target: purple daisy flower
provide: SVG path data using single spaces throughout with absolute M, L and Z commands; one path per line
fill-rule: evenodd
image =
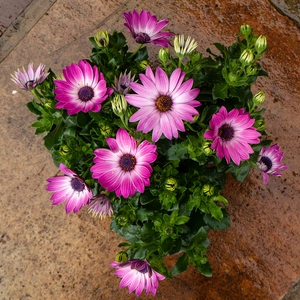
M 169 22 L 166 20 L 157 21 L 156 16 L 151 15 L 151 13 L 144 10 L 141 11 L 140 14 L 135 10 L 132 12 L 124 13 L 124 15 L 126 22 L 124 25 L 129 29 L 133 37 L 137 43 L 142 44 L 149 43 L 167 48 L 169 44 L 167 37 L 173 36 L 173 33 L 167 32 L 160 32 Z
M 111 150 L 102 148 L 94 151 L 95 155 L 94 161 L 95 165 L 91 167 L 92 177 L 97 179 L 101 186 L 110 192 L 115 190 L 117 197 L 122 196 L 126 198 L 129 196 L 133 196 L 136 190 L 141 193 L 145 192 L 143 187 L 151 185 L 149 180 L 152 170 L 150 163 L 154 162 L 157 157 L 156 146 L 147 141 L 143 141 L 137 148 L 137 141 L 132 138 L 124 129 L 120 128 L 117 132 L 116 139 L 112 138 L 107 138 L 106 140 L 110 149 Z
M 60 163 L 60 171 L 66 175 L 62 176 L 58 176 L 52 177 L 47 179 L 48 183 L 46 190 L 53 193 L 50 199 L 53 205 L 57 205 L 62 203 L 62 202 L 66 201 L 66 205 L 65 207 L 66 213 L 74 212 L 74 213 L 78 212 L 81 208 L 87 204 L 92 197 L 92 193 L 90 189 L 80 177 L 75 173 L 64 165 Z
M 178 138 L 178 131 L 185 131 L 183 121 L 194 122 L 193 116 L 198 115 L 198 111 L 194 108 L 202 105 L 199 101 L 195 99 L 201 91 L 197 88 L 192 89 L 193 82 L 192 78 L 182 83 L 185 75 L 180 68 L 174 70 L 169 79 L 165 72 L 160 68 L 156 68 L 155 77 L 149 65 L 145 74 L 140 74 L 140 79 L 143 84 L 135 83 L 131 83 L 131 88 L 138 94 L 130 94 L 125 96 L 127 102 L 136 107 L 140 108 L 137 112 L 132 115 L 129 121 L 134 122 L 139 121 L 137 130 L 146 133 L 152 130 L 152 141 L 157 142 L 163 133 L 167 139 L 172 139 L 172 137 Z
M 88 62 L 80 60 L 77 65 L 75 64 L 68 66 L 63 70 L 64 79 L 60 79 L 54 80 L 56 87 L 54 91 L 56 95 L 55 98 L 58 102 L 55 107 L 58 109 L 66 109 L 69 115 L 75 114 L 81 111 L 86 113 L 87 111 L 98 112 L 101 110 L 101 103 L 105 101 L 113 92 L 113 88 L 106 88 L 106 82 L 102 73 L 99 74 L 97 66 L 92 67 Z
M 13 76 L 11 73 L 12 79 L 13 83 L 14 82 L 20 87 L 25 90 L 30 90 L 34 89 L 37 85 L 43 82 L 49 74 L 50 73 L 45 73 L 45 65 L 41 64 L 38 67 L 36 71 L 34 71 L 34 67 L 32 62 L 28 65 L 28 69 L 26 73 L 26 71 L 24 67 L 23 66 L 23 71 L 17 70 Z
M 88 213 L 91 213 L 93 217 L 97 217 L 98 216 L 102 219 L 106 217 L 107 216 L 111 217 L 113 213 L 113 211 L 112 206 L 108 197 L 102 194 L 95 196 L 91 199 L 88 210 Z
M 129 260 L 125 262 L 112 262 L 110 265 L 113 267 L 117 268 L 115 273 L 118 277 L 122 279 L 120 283 L 120 288 L 124 288 L 128 285 L 129 293 L 135 291 L 136 296 L 139 296 L 145 288 L 146 295 L 150 292 L 154 297 L 158 288 L 158 284 L 159 280 L 164 280 L 165 277 L 151 268 L 149 262 L 136 259 L 133 260 Z
M 119 78 L 115 78 L 115 84 L 114 89 L 121 94 L 125 95 L 130 92 L 131 88 L 130 87 L 130 83 L 133 82 L 134 82 L 135 75 L 134 74 L 131 78 L 131 72 L 127 73 L 125 71 L 123 75 L 123 73 L 120 74 Z
M 223 105 L 219 111 L 219 112 L 213 115 L 209 123 L 211 129 L 210 129 L 204 133 L 204 138 L 214 141 L 213 142 L 210 148 L 216 150 L 217 156 L 221 159 L 225 157 L 228 164 L 230 163 L 230 157 L 235 164 L 239 165 L 241 161 L 247 160 L 251 157 L 248 155 L 254 152 L 252 148 L 249 144 L 258 144 L 260 141 L 258 137 L 262 135 L 252 126 L 256 120 L 250 118 L 250 114 L 243 109 L 233 109 L 229 113 Z
M 257 165 L 259 169 L 263 172 L 263 180 L 264 184 L 268 184 L 268 175 L 279 176 L 283 175 L 278 171 L 280 171 L 288 169 L 287 165 L 281 163 L 282 157 L 283 159 L 284 152 L 280 152 L 280 147 L 276 144 L 275 144 L 267 148 L 265 145 L 261 150 L 257 161 Z

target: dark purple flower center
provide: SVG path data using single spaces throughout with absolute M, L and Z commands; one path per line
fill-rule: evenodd
M 85 86 L 81 88 L 78 92 L 78 96 L 80 100 L 86 102 L 90 100 L 94 97 L 94 92 L 92 88 L 88 86 Z
M 171 109 L 172 105 L 172 100 L 169 96 L 163 95 L 162 95 L 158 97 L 156 101 L 156 106 L 161 112 L 165 112 Z
M 72 178 L 71 183 L 71 187 L 72 187 L 74 191 L 80 192 L 83 191 L 85 186 L 81 179 L 77 177 L 73 177 L 75 178 Z
M 120 84 L 121 88 L 125 90 L 127 87 L 128 89 L 129 84 L 123 83 L 124 84 Z
M 230 141 L 234 136 L 234 130 L 229 124 L 225 124 L 221 126 L 218 131 L 218 134 L 223 141 Z
M 264 172 L 265 172 L 269 171 L 272 167 L 273 164 L 271 159 L 265 156 L 262 156 L 260 160 L 260 169 Z
M 30 90 L 34 88 L 34 80 L 30 80 L 26 82 L 25 86 Z
M 153 276 L 152 275 L 152 271 L 151 267 L 149 267 L 148 263 L 140 260 L 136 260 L 131 262 L 131 269 L 134 269 L 144 274 L 147 273 L 148 273 L 149 277 Z
M 151 39 L 150 38 L 148 34 L 144 33 L 137 33 L 135 37 L 135 41 L 140 44 L 142 44 L 149 43 Z
M 120 160 L 120 167 L 125 171 L 129 171 L 133 170 L 136 164 L 136 160 L 134 156 L 130 154 L 124 154 Z

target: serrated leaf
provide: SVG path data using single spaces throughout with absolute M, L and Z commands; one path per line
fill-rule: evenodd
M 189 258 L 188 260 L 188 256 L 185 252 L 182 256 L 180 256 L 177 262 L 172 270 L 172 275 L 177 275 L 183 272 L 187 269 Z
M 214 86 L 212 90 L 212 95 L 214 100 L 219 99 L 225 100 L 228 96 L 228 85 L 225 83 L 221 83 L 214 85 Z

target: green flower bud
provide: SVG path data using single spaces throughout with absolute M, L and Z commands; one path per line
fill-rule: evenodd
M 255 49 L 256 49 L 258 53 L 262 53 L 263 52 L 267 49 L 267 41 L 266 37 L 261 35 L 261 36 L 258 37 L 255 43 Z
M 100 128 L 100 133 L 105 137 L 110 137 L 112 133 L 112 128 L 110 126 L 106 125 L 102 125 Z
M 229 72 L 228 77 L 228 81 L 232 83 L 233 83 L 237 81 L 238 81 L 239 77 L 239 76 L 232 72 Z
M 241 25 L 240 30 L 240 32 L 243 36 L 248 37 L 250 34 L 251 36 L 252 31 L 252 27 L 251 29 L 250 25 L 246 24 L 242 24 L 244 25 Z
M 63 156 L 64 156 L 68 155 L 69 151 L 69 147 L 66 145 L 61 145 L 59 149 L 60 154 Z
M 205 184 L 202 189 L 203 193 L 207 196 L 212 196 L 214 193 L 214 187 L 208 184 Z
M 255 75 L 257 72 L 257 67 L 252 65 L 250 65 L 246 67 L 246 75 L 249 76 Z
M 123 116 L 127 109 L 127 102 L 123 94 L 116 94 L 112 100 L 111 99 L 112 109 L 113 111 L 116 115 L 120 117 Z
M 165 188 L 170 191 L 174 191 L 175 190 L 177 186 L 177 182 L 176 179 L 172 178 L 168 178 L 165 183 Z
M 123 227 L 128 225 L 128 221 L 129 221 L 127 216 L 123 215 L 119 216 L 118 216 L 116 220 L 117 220 L 118 225 Z
M 203 153 L 206 155 L 210 155 L 214 152 L 213 151 L 210 146 L 211 146 L 211 143 L 209 142 L 205 142 L 202 147 Z
M 159 60 L 163 63 L 166 63 L 168 60 L 170 56 L 170 52 L 168 48 L 160 48 L 159 53 L 158 51 L 158 56 Z
M 96 43 L 100 48 L 105 47 L 109 44 L 109 36 L 107 31 L 99 31 L 99 33 L 98 31 L 94 37 L 94 39 Z
M 264 131 L 266 126 L 266 122 L 262 119 L 258 120 L 256 120 L 254 124 L 254 127 L 257 128 L 258 131 Z
M 258 106 L 258 105 L 262 105 L 264 103 L 265 99 L 265 93 L 262 91 L 260 91 L 260 92 L 254 95 L 253 98 L 253 103 Z
M 115 258 L 115 261 L 118 262 L 124 262 L 128 260 L 128 255 L 125 251 L 121 251 L 119 252 L 118 252 Z
M 149 64 L 149 61 L 145 60 L 144 60 L 140 62 L 139 67 L 142 69 L 140 70 L 145 70 Z
M 247 48 L 248 49 L 245 49 L 242 53 L 240 57 L 240 60 L 243 64 L 248 65 L 252 63 L 254 58 L 254 57 L 253 53 L 251 49 Z

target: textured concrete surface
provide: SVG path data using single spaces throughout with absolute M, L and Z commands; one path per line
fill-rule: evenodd
M 89 56 L 91 47 L 87 38 L 100 29 L 110 30 L 117 29 L 130 37 L 123 25 L 122 11 L 147 9 L 160 18 L 167 18 L 170 22 L 168 28 L 177 33 L 190 34 L 199 41 L 199 49 L 203 52 L 215 42 L 232 43 L 241 24 L 248 23 L 255 28 L 256 34 L 266 34 L 269 44 L 269 51 L 261 63 L 270 76 L 259 80 L 253 91 L 263 89 L 267 96 L 267 132 L 285 151 L 284 162 L 290 167 L 281 178 L 272 178 L 267 186 L 263 186 L 261 174 L 255 169 L 246 183 L 240 184 L 229 178 L 225 193 L 228 199 L 232 225 L 229 230 L 210 233 L 211 245 L 209 256 L 213 269 L 213 278 L 205 278 L 192 268 L 174 279 L 161 282 L 156 299 L 247 300 L 267 300 L 282 299 L 300 279 L 300 250 L 299 151 L 300 67 L 299 30 L 289 18 L 283 16 L 266 0 L 237 0 L 217 1 L 205 0 L 143 1 L 131 0 L 125 1 L 57 0 L 16 45 L 0 64 L 1 99 L 0 198 L 0 299 L 125 299 L 135 299 L 135 295 L 128 295 L 128 289 L 118 289 L 119 281 L 109 264 L 114 258 L 120 239 L 109 230 L 109 220 L 102 221 L 93 219 L 83 211 L 76 215 L 66 215 L 63 206 L 52 207 L 45 189 L 45 179 L 55 175 L 58 171 L 43 145 L 41 136 L 34 136 L 34 129 L 29 127 L 35 118 L 24 105 L 31 99 L 30 94 L 19 90 L 10 79 L 10 74 L 19 67 L 33 61 L 35 65 L 43 63 L 58 73 L 66 65 Z M 172 257 L 165 261 L 170 265 L 175 262 Z M 142 294 L 139 299 L 153 298 Z M 18 89 L 16 95 L 11 92 Z

